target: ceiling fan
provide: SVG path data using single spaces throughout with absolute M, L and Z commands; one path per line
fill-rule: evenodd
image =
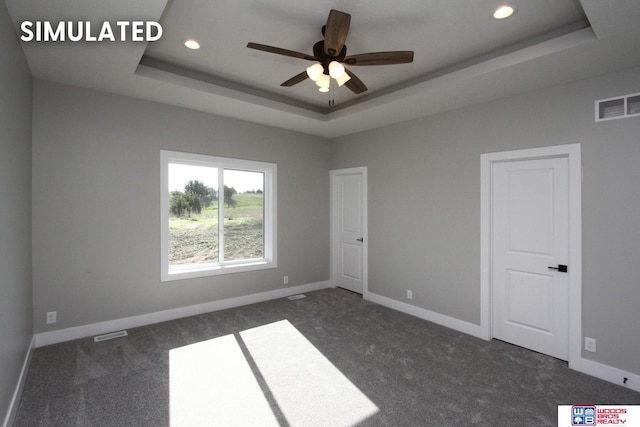
M 321 92 L 328 92 L 330 84 L 330 77 L 333 77 L 340 86 L 344 85 L 357 95 L 368 90 L 366 85 L 353 73 L 342 65 L 357 66 L 384 65 L 409 63 L 413 62 L 414 51 L 397 51 L 366 53 L 347 56 L 346 38 L 349 30 L 351 15 L 332 9 L 329 14 L 326 25 L 321 29 L 324 39 L 314 44 L 313 49 L 313 55 L 251 42 L 247 44 L 248 48 L 316 62 L 303 72 L 282 83 L 281 86 L 289 87 L 299 83 L 309 78 L 315 81 Z

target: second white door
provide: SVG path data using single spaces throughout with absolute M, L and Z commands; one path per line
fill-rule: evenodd
M 492 277 L 493 337 L 565 360 L 569 357 L 569 276 L 572 267 L 567 265 L 569 254 L 569 202 L 568 159 L 563 157 L 496 163 L 492 167 Z
M 352 169 L 337 170 L 331 172 L 332 214 L 332 280 L 334 285 L 362 294 L 366 283 L 367 242 L 365 242 L 366 234 L 366 168 L 354 168 Z

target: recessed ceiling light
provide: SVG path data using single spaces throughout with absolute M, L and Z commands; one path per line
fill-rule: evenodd
M 200 44 L 195 40 L 191 39 L 184 41 L 184 44 L 187 48 L 191 49 L 196 50 L 200 48 Z
M 494 18 L 499 20 L 501 19 L 505 19 L 511 16 L 515 13 L 516 9 L 515 5 L 510 4 L 506 4 L 499 7 L 494 11 L 493 16 Z

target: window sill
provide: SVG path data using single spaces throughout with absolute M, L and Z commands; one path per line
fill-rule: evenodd
M 272 261 L 262 260 L 254 261 L 243 261 L 236 263 L 227 263 L 223 265 L 215 264 L 204 264 L 196 266 L 192 265 L 181 267 L 177 267 L 168 272 L 162 272 L 161 282 L 171 281 L 211 276 L 259 270 L 277 268 L 277 263 Z

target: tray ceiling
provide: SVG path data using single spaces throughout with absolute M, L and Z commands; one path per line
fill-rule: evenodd
M 619 0 L 605 6 L 601 0 L 526 0 L 508 1 L 518 9 L 512 17 L 499 21 L 491 16 L 498 3 L 494 0 L 398 0 L 391 3 L 378 0 L 330 1 L 313 4 L 290 0 L 259 1 L 207 0 L 142 0 L 137 2 L 6 0 L 18 33 L 22 20 L 88 20 L 95 22 L 126 20 L 153 20 L 161 22 L 164 31 L 160 41 L 116 43 L 21 43 L 32 71 L 37 78 L 137 97 L 332 138 L 397 122 L 623 68 L 640 65 L 638 20 L 640 7 L 636 0 Z M 289 88 L 279 84 L 304 70 L 311 62 L 246 48 L 249 41 L 311 54 L 313 44 L 322 39 L 321 29 L 331 8 L 351 14 L 351 23 L 346 43 L 349 54 L 396 50 L 414 50 L 413 64 L 349 67 L 370 89 L 357 96 L 345 87 L 333 88 L 329 94 L 321 94 L 310 79 Z M 202 47 L 198 51 L 184 48 L 185 39 L 197 39 Z

